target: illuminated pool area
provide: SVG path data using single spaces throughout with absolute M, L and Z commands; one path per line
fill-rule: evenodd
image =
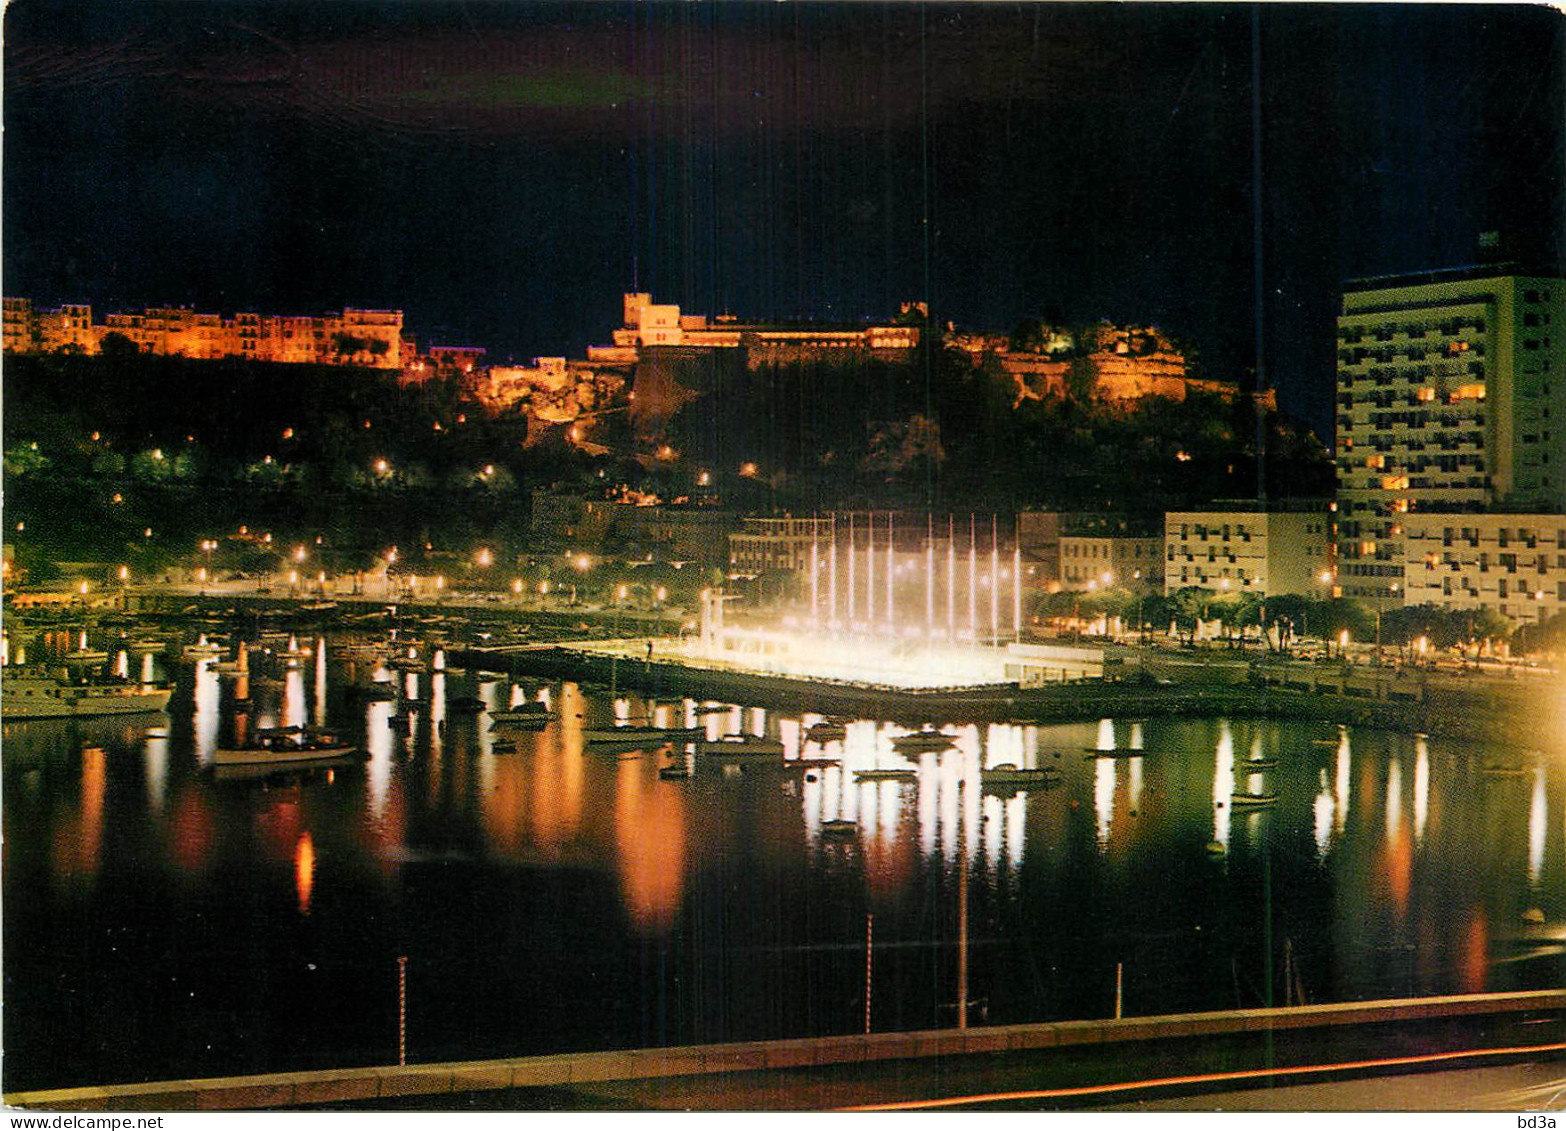
M 900 621 L 874 622 L 837 621 L 812 615 L 791 615 L 734 622 L 725 617 L 725 597 L 704 591 L 698 631 L 675 640 L 641 639 L 575 643 L 571 648 L 587 656 L 678 665 L 692 669 L 901 691 L 956 691 L 1017 684 L 1027 685 L 1103 676 L 1103 652 L 1099 649 L 1022 644 L 1015 629 L 1008 640 L 993 634 L 987 641 L 970 634 L 948 634 L 933 626 Z
M 729 629 L 725 647 L 714 648 L 700 638 L 654 641 L 650 653 L 645 639 L 576 644 L 572 647 L 586 654 L 638 661 L 672 662 L 695 669 L 833 682 L 900 690 L 958 690 L 1006 683 L 1006 650 L 987 646 L 831 636 L 783 629 Z

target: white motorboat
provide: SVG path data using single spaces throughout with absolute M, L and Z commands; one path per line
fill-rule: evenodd
M 780 757 L 784 754 L 784 744 L 778 740 L 753 735 L 730 734 L 715 740 L 702 739 L 697 742 L 697 753 L 706 756 L 757 756 Z
M 288 765 L 348 758 L 359 753 L 358 748 L 339 739 L 335 734 L 323 730 L 289 727 L 260 731 L 253 743 L 240 747 L 218 747 L 213 758 L 215 766 L 252 765 Z
M 703 732 L 698 728 L 665 727 L 642 725 L 627 725 L 615 727 L 596 727 L 586 728 L 583 733 L 586 742 L 596 744 L 614 744 L 644 742 L 687 741 L 698 738 Z
M 172 694 L 171 688 L 125 682 L 80 682 L 43 673 L 27 673 L 8 667 L 0 683 L 0 715 L 7 719 L 74 717 L 89 717 L 165 710 Z
M 892 748 L 901 755 L 943 751 L 955 745 L 956 737 L 932 729 L 927 729 L 894 737 L 891 741 Z

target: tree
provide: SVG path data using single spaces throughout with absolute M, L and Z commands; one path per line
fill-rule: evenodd
M 1188 643 L 1193 643 L 1199 620 L 1206 618 L 1209 614 L 1209 607 L 1215 595 L 1213 590 L 1191 586 L 1176 591 L 1168 600 L 1170 613 L 1178 634 Z
M 160 482 L 170 478 L 173 471 L 172 463 L 161 449 L 152 449 L 135 454 L 131 461 L 131 473 L 135 478 L 147 481 Z
M 1311 609 L 1314 603 L 1307 597 L 1297 594 L 1282 594 L 1265 599 L 1264 631 L 1276 626 L 1278 630 L 1279 648 L 1286 651 L 1288 640 L 1297 635 L 1304 635 L 1308 624 Z
M 1010 349 L 1016 352 L 1041 352 L 1044 344 L 1044 327 L 1037 318 L 1025 318 L 1017 323 L 1010 334 Z
M 119 361 L 137 357 L 140 353 L 138 346 L 124 334 L 117 331 L 110 331 L 101 338 L 99 345 L 100 354 L 111 361 Z
M 51 461 L 41 452 L 37 441 L 15 444 L 5 449 L 3 460 L 4 472 L 7 478 L 17 478 L 37 473 L 49 468 Z
M 364 351 L 368 344 L 366 339 L 344 332 L 337 332 L 332 335 L 333 348 L 339 357 L 356 355 Z
M 1492 609 L 1486 607 L 1473 610 L 1465 610 L 1463 614 L 1464 640 L 1467 644 L 1483 647 L 1508 640 L 1512 634 L 1514 626 L 1511 620 Z
M 1097 390 L 1097 374 L 1092 360 L 1084 355 L 1071 358 L 1065 381 L 1067 395 L 1072 400 L 1079 403 L 1085 403 L 1092 400 Z

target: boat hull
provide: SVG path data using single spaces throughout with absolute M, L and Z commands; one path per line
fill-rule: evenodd
M 173 691 L 167 689 L 145 692 L 107 694 L 91 689 L 60 688 L 55 694 L 28 694 L 23 690 L 0 685 L 0 717 L 7 719 L 81 718 L 165 711 Z
M 302 747 L 295 749 L 281 749 L 219 748 L 214 752 L 213 765 L 220 766 L 292 765 L 348 759 L 360 752 L 355 747 L 348 744 L 328 747 Z
M 656 728 L 618 727 L 614 728 L 589 728 L 583 731 L 585 742 L 602 744 L 648 742 L 688 741 L 698 737 L 702 732 L 695 728 Z
M 697 752 L 701 755 L 711 757 L 781 757 L 784 752 L 783 743 L 771 740 L 758 739 L 744 742 L 702 741 L 697 742 Z

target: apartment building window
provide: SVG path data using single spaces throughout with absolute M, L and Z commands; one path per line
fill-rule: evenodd
M 1508 595 L 1508 581 L 1503 578 L 1498 580 L 1498 596 L 1505 599 Z

